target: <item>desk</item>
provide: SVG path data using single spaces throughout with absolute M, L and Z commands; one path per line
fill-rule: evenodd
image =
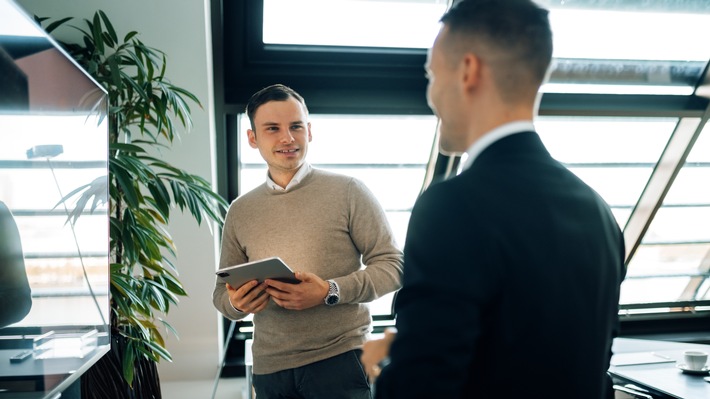
M 611 366 L 608 371 L 614 378 L 628 383 L 632 383 L 643 388 L 648 388 L 654 396 L 660 394 L 670 398 L 687 399 L 710 399 L 710 384 L 703 379 L 704 376 L 691 375 L 683 373 L 676 367 L 676 363 L 683 363 L 683 351 L 691 349 L 703 350 L 710 353 L 710 345 L 687 344 L 683 343 L 622 338 L 616 338 L 612 349 L 614 354 L 643 353 L 651 352 L 675 360 L 674 362 Z
M 30 358 L 20 363 L 10 363 L 10 358 L 23 350 L 21 349 L 0 349 L 0 399 L 31 398 L 54 398 L 76 380 L 92 365 L 111 348 L 107 345 L 103 345 L 89 353 L 84 358 L 37 359 Z

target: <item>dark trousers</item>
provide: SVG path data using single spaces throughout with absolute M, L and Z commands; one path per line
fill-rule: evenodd
M 253 383 L 257 399 L 371 399 L 372 397 L 368 380 L 360 361 L 361 350 L 357 349 L 324 360 L 303 366 L 270 374 L 258 375 L 253 375 Z

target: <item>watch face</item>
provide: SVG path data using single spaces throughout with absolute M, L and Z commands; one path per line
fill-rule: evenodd
M 327 301 L 328 304 L 331 305 L 337 304 L 339 299 L 336 295 L 330 295 L 332 296 L 328 296 Z

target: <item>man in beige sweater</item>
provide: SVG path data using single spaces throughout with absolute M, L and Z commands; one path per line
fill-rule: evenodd
M 254 94 L 246 107 L 252 128 L 247 131 L 250 146 L 258 150 L 269 166 L 266 183 L 239 197 L 230 206 L 223 230 L 220 268 L 274 256 L 282 258 L 295 272 L 300 284 L 290 284 L 273 280 L 249 282 L 240 287 L 232 287 L 217 280 L 213 296 L 214 306 L 228 318 L 236 321 L 254 313 L 253 380 L 258 399 L 285 398 L 327 399 L 371 397 L 368 381 L 360 363 L 360 350 L 371 327 L 371 318 L 367 303 L 400 288 L 402 272 L 402 253 L 397 247 L 383 210 L 370 191 L 357 179 L 313 168 L 305 160 L 309 143 L 312 139 L 307 107 L 299 94 L 284 85 L 272 85 Z

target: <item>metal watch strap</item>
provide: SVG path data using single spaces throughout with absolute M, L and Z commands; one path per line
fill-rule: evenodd
M 336 305 L 339 301 L 340 298 L 337 284 L 332 280 L 327 280 L 329 285 L 329 289 L 327 294 L 324 299 L 324 303 L 329 306 Z

